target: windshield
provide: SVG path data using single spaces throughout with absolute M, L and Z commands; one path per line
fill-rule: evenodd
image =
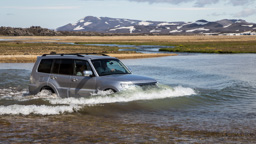
M 109 75 L 116 74 L 130 74 L 130 72 L 126 67 L 120 60 L 116 59 L 101 59 L 97 60 L 92 60 L 92 64 L 93 64 L 99 76 Z

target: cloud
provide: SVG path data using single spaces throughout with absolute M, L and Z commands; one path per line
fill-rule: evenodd
M 255 0 L 229 0 L 229 3 L 235 6 L 238 6 L 251 4 L 255 2 Z
M 255 3 L 255 0 L 130 0 L 128 1 L 141 2 L 147 2 L 151 4 L 156 3 L 167 3 L 172 4 L 189 3 L 194 3 L 194 6 L 199 7 L 203 7 L 207 5 L 216 4 L 220 2 L 224 2 L 223 1 L 234 6 L 248 5 L 249 4 Z
M 7 16 L 15 15 L 13 13 L 6 13 Z
M 191 7 L 177 8 L 170 8 L 164 7 L 166 8 L 158 8 L 156 9 L 167 10 L 175 10 L 190 11 L 197 11 L 212 10 L 216 10 L 220 8 L 209 8 L 195 7 Z
M 165 3 L 176 4 L 190 2 L 191 0 L 130 0 L 128 1 L 142 2 L 147 2 L 151 4 L 156 3 Z M 195 0 L 192 0 L 193 1 Z
M 256 8 L 254 9 L 246 9 L 239 12 L 235 14 L 232 15 L 235 17 L 248 17 L 252 15 L 255 15 L 256 13 Z
M 196 0 L 195 5 L 197 7 L 202 7 L 206 5 L 214 4 L 219 2 L 219 0 Z
M 224 16 L 228 14 L 224 12 L 222 13 L 214 13 L 207 15 L 210 16 Z
M 77 9 L 81 7 L 79 6 L 32 6 L 28 7 L 20 6 L 3 6 L 5 7 L 0 7 L 0 8 L 13 9 L 29 10 L 62 10 L 73 9 Z

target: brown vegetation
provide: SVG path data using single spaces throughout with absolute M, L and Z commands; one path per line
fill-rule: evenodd
M 223 41 L 228 42 L 241 41 L 245 42 L 250 41 L 256 41 L 256 36 L 25 36 L 19 36 L 15 37 L 2 37 L 2 39 L 22 39 L 19 41 L 32 42 L 62 42 L 78 42 L 99 43 L 135 43 L 139 44 L 144 43 L 153 44 L 168 45 L 174 42 L 225 42 Z
M 98 53 L 126 53 L 124 52 L 119 52 L 117 47 L 104 47 L 94 46 L 74 45 L 67 44 L 49 43 L 34 43 L 14 42 L 0 42 L 0 55 L 37 55 L 48 54 L 53 51 L 59 53 L 93 53 L 91 52 Z
M 14 37 L 1 37 L 1 39 L 5 39 L 12 40 L 9 42 L 4 41 L 0 42 L 0 55 L 41 55 L 47 53 L 49 53 L 53 51 L 59 53 L 112 53 L 130 53 L 134 54 L 131 56 L 121 57 L 124 58 L 137 58 L 152 57 L 156 57 L 156 55 L 148 56 L 150 55 L 134 55 L 135 52 L 120 52 L 117 47 L 107 47 L 79 45 L 58 44 L 57 42 L 87 43 L 98 43 L 137 45 L 157 45 L 172 46 L 176 46 L 176 49 L 171 49 L 171 51 L 176 52 L 205 52 L 209 53 L 213 52 L 218 53 L 233 53 L 256 52 L 256 36 L 18 36 Z M 27 58 L 30 56 L 25 56 L 22 58 L 18 56 L 16 57 L 2 58 L 1 62 L 33 62 L 35 58 Z M 116 58 L 120 56 L 115 55 Z
M 38 55 L 0 55 L 0 63 L 30 63 L 35 62 Z M 177 54 L 108 54 L 109 56 L 114 57 L 121 59 L 128 59 L 145 58 L 159 57 L 168 56 L 174 56 Z

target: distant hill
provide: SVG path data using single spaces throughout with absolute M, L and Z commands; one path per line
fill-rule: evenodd
M 88 16 L 84 18 L 73 24 L 70 23 L 66 25 L 60 27 L 55 30 L 51 30 L 46 28 L 42 28 L 39 26 L 32 26 L 29 28 L 0 27 L 0 35 L 11 36 L 100 36 L 123 35 L 193 35 L 202 34 L 217 35 L 221 34 L 244 35 L 256 35 L 256 24 L 247 22 L 244 20 L 238 19 L 225 19 L 217 21 L 200 20 L 193 22 L 173 22 L 151 21 L 146 21 L 116 18 Z
M 0 27 L 0 35 L 15 36 L 46 36 L 44 35 L 53 36 L 58 35 L 62 32 L 53 31 L 55 30 L 51 30 L 44 28 L 39 27 L 41 26 L 32 26 L 29 28 L 20 28 L 4 27 Z
M 4 27 L 0 27 L 0 35 L 9 36 L 70 36 L 68 35 L 73 36 L 71 35 L 78 36 L 84 36 L 101 35 L 106 35 L 104 34 L 93 32 L 89 32 L 71 31 L 59 31 L 51 30 L 46 28 L 42 28 L 39 26 L 32 26 L 29 28 L 22 28 Z
M 256 31 L 256 24 L 247 22 L 245 20 L 237 19 L 227 19 L 216 21 L 212 21 L 200 20 L 193 22 L 174 22 L 152 21 L 146 21 L 127 19 L 114 18 L 104 17 L 98 17 L 88 16 L 82 19 L 81 19 L 75 23 L 71 24 L 71 23 L 65 25 L 58 28 L 57 27 L 57 31 L 87 31 L 103 33 L 116 33 L 123 34 L 127 33 L 132 34 L 180 34 L 184 35 L 189 34 L 212 34 L 233 33 L 250 33 Z

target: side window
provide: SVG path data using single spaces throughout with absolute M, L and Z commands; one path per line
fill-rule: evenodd
M 74 61 L 70 59 L 56 59 L 54 63 L 52 73 L 57 74 L 72 75 L 73 75 L 73 63 Z
M 73 75 L 73 65 L 74 61 L 70 59 L 63 59 L 62 58 L 61 63 L 59 70 L 59 74 L 69 75 Z
M 81 60 L 75 60 L 74 74 L 78 76 L 83 76 L 83 72 L 85 71 L 89 71 L 90 70 L 91 72 L 91 68 L 88 62 L 89 61 Z
M 52 73 L 57 74 L 59 73 L 59 69 L 61 62 L 61 60 L 60 59 L 56 59 L 53 66 Z
M 49 73 L 50 73 L 53 61 L 52 59 L 45 59 L 41 60 L 41 61 L 38 68 L 38 72 Z

